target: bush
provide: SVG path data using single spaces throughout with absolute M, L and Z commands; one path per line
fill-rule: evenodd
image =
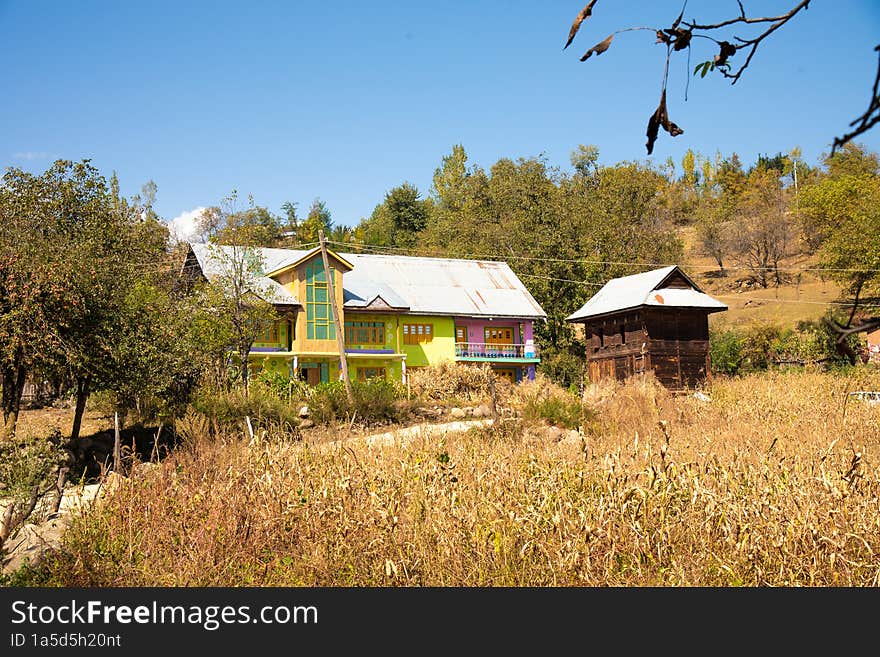
M 222 391 L 212 387 L 203 387 L 195 396 L 192 402 L 192 408 L 220 424 L 232 423 L 236 424 L 249 417 L 254 430 L 258 427 L 267 428 L 273 424 L 287 430 L 294 430 L 300 422 L 295 404 L 291 405 L 259 386 L 252 386 L 247 396 L 239 388 L 228 391 Z
M 744 328 L 735 328 L 713 332 L 710 336 L 710 353 L 713 372 L 735 374 L 762 371 L 776 365 L 804 365 L 812 363 L 825 363 L 833 365 L 847 365 L 847 358 L 836 349 L 836 335 L 823 320 L 804 320 L 791 329 L 768 323 L 754 324 Z M 854 352 L 858 352 L 861 347 L 858 336 L 849 336 L 848 341 Z
M 410 417 L 414 403 L 406 403 L 404 389 L 400 384 L 382 379 L 376 379 L 365 382 L 351 382 L 353 403 L 349 403 L 343 382 L 339 381 L 321 384 L 312 388 L 307 402 L 315 422 L 329 424 L 342 420 L 349 421 L 354 418 L 364 424 L 374 424 L 390 422 L 402 422 Z
M 58 468 L 65 460 L 65 455 L 61 447 L 61 434 L 57 431 L 48 438 L 17 438 L 0 442 L 0 482 L 2 486 L 0 493 L 7 503 L 15 506 L 9 520 L 10 524 L 0 529 L 0 552 L 5 540 L 14 536 L 27 521 L 34 510 L 34 506 L 55 483 Z
M 535 422 L 545 422 L 570 429 L 577 428 L 592 418 L 592 412 L 577 395 L 549 381 L 542 375 L 538 375 L 536 382 L 530 382 L 519 387 L 514 397 L 514 402 L 520 409 L 520 413 L 525 420 Z
M 710 357 L 711 367 L 714 372 L 729 374 L 737 374 L 743 362 L 743 348 L 741 336 L 735 330 L 728 330 L 714 334 L 710 338 Z
M 490 383 L 497 378 L 487 363 L 479 365 L 470 365 L 448 361 L 443 361 L 437 365 L 421 368 L 408 373 L 409 381 L 412 392 L 422 400 L 447 401 L 458 399 L 469 401 L 486 398 L 490 393 Z
M 310 387 L 303 381 L 289 377 L 283 373 L 271 370 L 264 369 L 259 372 L 249 384 L 250 388 L 257 387 L 263 392 L 275 395 L 277 398 L 289 401 L 298 400 L 302 400 L 308 397 L 310 393 Z
M 585 352 L 575 353 L 571 351 L 560 351 L 554 354 L 544 349 L 541 362 L 538 366 L 538 371 L 544 374 L 553 382 L 563 387 L 579 389 L 584 385 L 585 375 Z

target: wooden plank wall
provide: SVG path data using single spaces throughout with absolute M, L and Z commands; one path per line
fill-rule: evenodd
M 594 382 L 608 378 L 621 380 L 652 368 L 658 380 L 669 389 L 676 390 L 695 386 L 709 376 L 708 314 L 702 311 L 685 309 L 647 309 L 642 312 L 630 312 L 587 323 L 585 329 L 589 381 Z

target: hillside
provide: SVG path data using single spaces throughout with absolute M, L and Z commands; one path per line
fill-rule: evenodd
M 811 320 L 820 318 L 828 308 L 841 301 L 841 286 L 836 282 L 813 271 L 802 271 L 818 267 L 817 258 L 797 253 L 785 259 L 781 267 L 789 278 L 782 285 L 765 288 L 747 283 L 748 271 L 732 260 L 726 265 L 727 276 L 719 277 L 716 263 L 710 258 L 700 255 L 696 248 L 693 227 L 689 226 L 678 230 L 685 245 L 684 269 L 706 292 L 729 306 L 728 311 L 710 316 L 710 327 L 737 326 L 758 322 L 769 322 L 791 326 L 802 320 Z

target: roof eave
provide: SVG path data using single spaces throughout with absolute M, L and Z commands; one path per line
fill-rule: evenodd
M 729 310 L 726 305 L 722 307 L 706 306 L 673 305 L 647 304 L 641 304 L 611 311 L 578 317 L 568 316 L 565 321 L 572 323 L 581 323 L 597 319 L 601 319 L 627 312 L 646 308 L 657 309 L 682 310 L 687 309 L 704 311 L 708 314 Z

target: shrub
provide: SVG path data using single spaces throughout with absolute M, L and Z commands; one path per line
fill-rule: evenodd
M 571 351 L 561 351 L 553 353 L 545 349 L 542 355 L 541 362 L 538 366 L 538 371 L 544 374 L 552 381 L 563 387 L 579 389 L 584 385 L 585 371 L 585 354 L 582 349 L 579 354 Z
M 192 408 L 218 423 L 239 423 L 249 416 L 253 428 L 261 427 L 266 428 L 271 424 L 291 431 L 299 425 L 299 419 L 296 404 L 291 405 L 259 386 L 250 387 L 247 397 L 241 389 L 225 391 L 206 386 L 197 393 L 192 402 Z
M 488 364 L 470 365 L 448 361 L 442 361 L 438 365 L 425 367 L 408 373 L 410 387 L 413 393 L 422 400 L 447 401 L 457 399 L 467 400 L 484 399 L 490 394 L 490 382 L 497 379 Z
M 710 337 L 710 356 L 713 370 L 720 373 L 733 374 L 761 371 L 775 365 L 804 365 L 812 363 L 825 363 L 835 365 L 842 365 L 848 362 L 846 356 L 837 351 L 836 342 L 837 336 L 824 321 L 816 320 L 799 321 L 793 329 L 767 323 L 754 324 L 747 327 L 713 332 Z M 854 352 L 858 352 L 861 347 L 858 336 L 850 336 L 847 341 Z
M 743 362 L 743 348 L 741 336 L 735 330 L 727 330 L 722 332 L 715 333 L 710 336 L 710 357 L 711 367 L 714 372 L 729 374 L 737 374 Z
M 330 424 L 337 421 L 356 419 L 361 423 L 372 424 L 391 422 L 400 422 L 408 419 L 415 404 L 404 399 L 404 389 L 400 384 L 382 379 L 376 379 L 363 382 L 351 382 L 353 402 L 349 403 L 343 382 L 339 381 L 321 384 L 311 389 L 311 393 L 307 401 L 314 421 L 323 424 Z
M 22 438 L 0 441 L 0 482 L 3 486 L 2 495 L 7 505 L 14 505 L 11 515 L 0 524 L 0 552 L 4 542 L 15 535 L 34 511 L 36 503 L 52 488 L 56 478 L 57 469 L 64 460 L 64 453 L 61 448 L 61 435 L 57 431 L 48 438 L 42 437 Z M 8 506 L 3 506 L 4 518 Z
M 514 403 L 519 407 L 520 413 L 525 420 L 535 422 L 545 421 L 555 425 L 570 429 L 576 428 L 592 417 L 591 411 L 577 395 L 551 382 L 545 377 L 539 374 L 535 382 L 526 383 L 520 386 L 514 396 Z

